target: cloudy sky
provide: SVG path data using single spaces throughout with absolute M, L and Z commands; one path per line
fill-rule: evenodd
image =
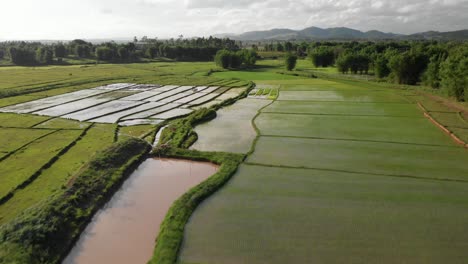
M 344 26 L 362 30 L 376 29 L 387 32 L 402 33 L 412 33 L 430 30 L 448 31 L 468 28 L 468 0 L 261 0 L 91 0 L 2 0 L 0 4 L 1 11 L 0 20 L 0 39 L 62 39 L 85 38 L 117 38 L 139 36 L 157 37 L 161 38 L 176 37 L 181 34 L 187 37 L 196 36 L 207 36 L 218 33 L 241 33 L 246 31 L 279 28 L 301 29 L 309 26 L 332 27 Z

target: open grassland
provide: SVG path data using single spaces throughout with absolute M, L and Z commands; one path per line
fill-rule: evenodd
M 259 136 L 255 142 L 253 151 L 227 186 L 207 200 L 194 214 L 186 228 L 185 239 L 178 263 L 439 263 L 443 262 L 464 263 L 468 255 L 465 249 L 468 240 L 463 234 L 467 232 L 468 182 L 468 154 L 466 149 L 456 144 L 450 137 L 424 117 L 424 111 L 416 104 L 423 99 L 433 108 L 429 113 L 445 126 L 466 136 L 465 124 L 456 111 L 424 97 L 418 98 L 412 90 L 392 89 L 392 85 L 383 85 L 360 81 L 293 78 L 286 80 L 269 68 L 263 79 L 257 76 L 257 83 L 268 85 L 280 85 L 279 97 L 270 105 L 262 110 L 254 121 Z

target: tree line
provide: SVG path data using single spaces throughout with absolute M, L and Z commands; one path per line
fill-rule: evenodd
M 436 89 L 445 88 L 450 95 L 455 97 L 460 101 L 468 101 L 468 43 L 464 42 L 411 41 L 379 42 L 316 42 L 308 43 L 302 42 L 296 43 L 286 42 L 255 44 L 255 49 L 267 51 L 286 51 L 296 54 L 301 57 L 306 57 L 317 67 L 323 67 L 336 66 L 339 72 L 346 74 L 373 74 L 379 79 L 385 81 L 411 85 L 422 84 Z
M 78 39 L 68 42 L 59 42 L 52 44 L 45 44 L 38 42 L 0 42 L 0 60 L 9 60 L 12 64 L 19 65 L 42 65 L 55 63 L 59 64 L 63 63 L 65 58 L 84 59 L 90 59 L 99 61 L 114 62 L 135 62 L 144 59 L 152 59 L 163 57 L 176 60 L 189 61 L 211 61 L 219 50 L 223 49 L 234 50 L 238 50 L 239 46 L 234 40 L 209 37 L 210 38 L 178 39 L 161 40 L 144 37 L 140 41 L 135 37 L 134 41 L 126 43 L 109 42 L 97 44 Z

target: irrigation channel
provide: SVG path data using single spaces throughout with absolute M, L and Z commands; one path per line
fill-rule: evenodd
M 70 253 L 63 262 L 64 264 L 79 263 L 91 264 L 96 263 L 146 263 L 151 257 L 160 225 L 172 203 L 188 190 L 202 182 L 217 171 L 218 166 L 211 163 L 172 159 L 150 158 L 141 164 L 125 182 L 121 188 L 106 205 L 93 218 Z

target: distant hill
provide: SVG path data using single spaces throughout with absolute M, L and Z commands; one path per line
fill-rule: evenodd
M 369 40 L 402 39 L 422 39 L 445 40 L 468 40 L 468 30 L 462 30 L 450 32 L 444 32 L 430 31 L 408 35 L 380 32 L 382 31 L 373 30 L 365 32 L 349 28 L 343 27 L 327 28 L 309 27 L 302 30 L 282 29 L 274 29 L 262 31 L 252 31 L 239 34 L 222 34 L 214 35 L 214 37 L 228 37 L 232 39 L 246 41 L 277 40 L 356 40 L 360 39 L 363 40 L 367 39 Z
M 446 32 L 430 31 L 413 34 L 405 36 L 406 39 L 420 39 L 441 40 L 468 40 L 468 30 L 460 30 L 456 31 Z

